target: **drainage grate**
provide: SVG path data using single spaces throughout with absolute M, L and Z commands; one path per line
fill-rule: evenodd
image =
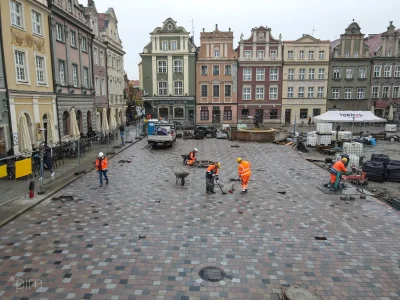
M 220 268 L 213 266 L 209 266 L 201 269 L 198 274 L 199 274 L 200 278 L 204 280 L 204 281 L 213 282 L 217 282 L 223 280 L 226 276 L 225 272 Z
M 327 240 L 327 238 L 325 237 L 315 237 L 316 240 Z

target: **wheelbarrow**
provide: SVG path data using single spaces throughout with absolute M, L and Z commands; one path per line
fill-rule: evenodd
M 186 165 L 188 160 L 189 160 L 190 156 L 188 155 L 181 155 L 181 156 L 183 159 L 183 165 Z
M 182 187 L 185 183 L 185 178 L 190 174 L 185 172 L 181 172 L 179 173 L 174 173 L 176 177 L 176 184 L 178 184 L 179 179 L 181 182 Z

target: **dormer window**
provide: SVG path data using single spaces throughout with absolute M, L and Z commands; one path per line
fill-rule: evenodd
M 68 12 L 72 13 L 72 0 L 68 0 L 68 2 L 67 6 Z
M 168 24 L 167 28 L 169 29 L 167 30 L 172 30 L 172 24 Z

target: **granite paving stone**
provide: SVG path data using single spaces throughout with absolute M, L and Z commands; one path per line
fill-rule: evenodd
M 78 181 L 59 191 L 56 196 L 73 196 L 82 200 L 74 202 L 47 201 L 24 214 L 0 229 L 0 299 L 255 299 L 279 299 L 282 287 L 301 286 L 308 289 L 322 299 L 398 299 L 400 292 L 400 213 L 371 197 L 348 202 L 340 201 L 339 195 L 326 195 L 316 188 L 330 176 L 327 172 L 305 160 L 289 147 L 271 144 L 237 143 L 240 147 L 230 147 L 237 142 L 213 139 L 195 140 L 179 140 L 172 148 L 160 149 L 148 148 L 145 138 L 109 161 L 109 185 L 99 188 L 96 172 L 89 172 Z M 248 194 L 241 196 L 239 186 L 233 194 L 222 194 L 216 185 L 216 194 L 205 195 L 205 169 L 184 166 L 180 155 L 189 153 L 194 147 L 199 148 L 198 159 L 221 161 L 220 179 L 227 186 L 236 175 L 236 156 L 252 162 L 252 174 Z M 206 282 L 199 277 L 199 270 L 206 266 L 219 266 L 228 276 L 217 282 Z M 174 172 L 190 172 L 184 186 L 176 184 Z M 130 164 L 117 163 L 127 159 L 132 160 Z

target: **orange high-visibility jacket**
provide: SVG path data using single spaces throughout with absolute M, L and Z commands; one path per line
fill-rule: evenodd
M 250 171 L 251 166 L 250 162 L 242 160 L 239 165 L 238 168 L 238 172 L 239 176 L 246 176 L 251 174 L 251 169 Z
M 191 160 L 195 160 L 196 158 L 195 157 L 196 153 L 193 151 L 191 151 L 189 155 L 190 159 Z
M 101 167 L 100 164 L 100 160 L 98 157 L 96 160 L 96 166 L 97 170 L 107 170 L 108 168 L 108 162 L 107 158 L 105 158 L 101 159 Z
M 218 175 L 218 168 L 213 164 L 211 165 L 207 168 L 207 174 L 210 178 L 212 175 L 213 174 Z

